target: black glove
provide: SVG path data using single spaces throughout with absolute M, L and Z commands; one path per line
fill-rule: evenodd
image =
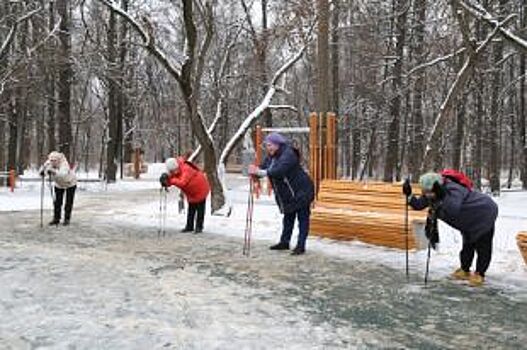
M 162 187 L 168 187 L 168 175 L 167 173 L 163 173 L 160 177 L 159 181 L 160 181 Z
M 44 170 L 41 170 L 39 174 L 40 174 L 41 177 L 44 177 L 45 175 L 45 174 Z
M 56 172 L 53 170 L 49 169 L 47 172 L 47 175 L 50 176 L 54 175 Z
M 436 208 L 431 207 L 429 210 L 425 228 L 425 234 L 430 243 L 430 244 L 433 249 L 437 249 L 436 248 L 437 243 L 439 243 L 439 236 L 437 218 L 437 213 Z
M 412 189 L 409 178 L 408 180 L 407 178 L 403 184 L 402 190 L 403 188 L 403 193 L 406 197 L 410 197 L 412 193 Z

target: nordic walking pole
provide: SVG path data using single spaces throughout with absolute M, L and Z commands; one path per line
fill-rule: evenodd
M 409 226 L 408 219 L 409 213 L 408 204 L 409 200 L 409 196 L 405 196 L 405 238 L 406 258 L 406 273 L 407 281 L 409 281 Z
M 405 239 L 406 261 L 406 273 L 407 283 L 409 280 L 409 225 L 408 221 L 409 211 L 408 205 L 409 207 L 409 201 L 411 193 L 411 190 L 410 179 L 407 177 L 404 183 L 403 188 L 403 193 L 405 196 Z
M 168 190 L 166 187 L 165 190 L 163 194 L 163 231 L 162 233 L 164 237 L 166 234 L 166 230 L 167 212 L 167 202 Z
M 250 252 L 250 237 L 252 229 L 252 222 L 253 200 L 253 184 L 254 178 L 253 180 L 252 175 L 249 179 L 249 184 L 250 184 L 249 188 L 248 203 L 246 218 L 246 225 L 244 238 L 243 255 L 249 256 Z
M 53 204 L 53 210 L 55 210 L 56 200 L 53 189 L 52 179 L 51 174 L 49 174 L 48 179 L 48 181 L 50 189 L 50 193 Z M 58 222 L 57 225 L 58 227 Z M 62 210 L 61 208 L 60 210 Z
M 160 237 L 162 230 L 163 213 L 162 212 L 163 208 L 162 203 L 162 186 L 159 191 L 159 221 L 158 234 L 158 238 Z
M 44 198 L 45 180 L 45 178 L 43 174 L 41 184 L 40 203 L 40 227 L 43 228 L 43 214 Z
M 431 253 L 431 244 L 429 240 L 428 245 L 427 259 L 426 266 L 425 277 L 424 282 L 426 287 L 428 281 L 429 269 Z

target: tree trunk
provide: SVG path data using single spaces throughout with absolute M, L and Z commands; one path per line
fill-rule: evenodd
M 331 94 L 329 83 L 329 35 L 328 31 L 329 23 L 329 4 L 328 0 L 317 0 L 318 20 L 317 58 L 317 92 L 316 107 L 318 111 L 324 113 L 329 112 L 330 105 L 329 104 L 329 97 Z M 325 120 L 323 120 L 321 127 L 324 128 L 325 124 Z
M 465 127 L 465 119 L 467 96 L 465 92 L 462 99 L 457 103 L 456 114 L 456 130 L 454 142 L 453 153 L 453 168 L 460 171 L 462 166 L 461 161 L 463 150 Z M 461 69 L 464 61 L 464 55 L 460 55 L 458 63 L 458 71 Z
M 492 193 L 499 193 L 500 189 L 500 175 L 501 169 L 500 142 L 499 122 L 501 110 L 500 106 L 499 93 L 500 87 L 502 86 L 501 77 L 501 68 L 498 66 L 503 57 L 503 40 L 501 37 L 495 41 L 493 49 L 493 62 L 495 65 L 492 74 L 492 80 L 490 116 L 490 124 L 489 122 L 490 132 L 491 158 L 490 161 L 490 185 Z M 507 0 L 500 0 L 499 5 L 498 14 L 502 13 Z
M 526 91 L 525 86 L 526 81 L 525 77 L 526 69 L 526 56 L 523 50 L 520 55 L 520 73 L 521 77 L 520 82 L 520 90 L 519 117 L 518 115 L 519 121 L 520 145 L 521 149 L 520 155 L 522 155 L 520 163 L 521 165 L 521 176 L 522 186 L 524 190 L 527 190 L 527 131 L 526 126 L 527 114 L 525 106 Z M 521 26 L 523 31 L 525 31 L 527 27 L 527 0 L 522 0 L 522 11 Z
M 69 13 L 70 9 L 68 0 L 56 0 L 57 12 L 61 20 L 59 35 L 60 47 L 58 51 L 58 64 L 59 68 L 57 86 L 58 84 L 58 108 L 59 130 L 59 150 L 67 156 L 68 160 L 71 156 L 72 146 L 71 105 L 71 87 L 73 76 L 73 72 L 71 64 L 71 54 L 70 17 Z
M 16 169 L 17 159 L 17 152 L 18 130 L 18 121 L 19 121 L 17 100 L 12 95 L 9 105 L 9 113 L 8 111 L 9 119 L 9 130 L 8 159 L 7 170 Z M 16 88 L 13 94 L 17 93 Z
M 117 59 L 116 42 L 117 38 L 116 19 L 115 13 L 112 11 L 110 14 L 107 37 L 108 82 L 108 136 L 106 152 L 106 181 L 113 182 L 116 180 L 117 166 L 116 161 L 117 157 L 119 137 L 118 136 L 119 129 L 118 122 L 119 120 L 117 107 L 118 91 L 117 81 L 118 75 L 116 71 L 117 67 Z
M 340 100 L 339 91 L 339 78 L 340 80 L 339 71 L 339 64 L 340 60 L 339 49 L 340 49 L 339 42 L 340 18 L 340 3 L 339 5 L 340 0 L 333 0 L 332 18 L 331 59 L 331 75 L 332 79 L 331 100 L 331 110 L 338 115 L 339 111 L 339 98 Z
M 398 165 L 399 144 L 400 124 L 401 93 L 403 56 L 404 52 L 406 29 L 406 18 L 407 16 L 406 1 L 400 0 L 395 0 L 394 13 L 396 15 L 395 26 L 395 32 L 396 40 L 395 53 L 396 59 L 393 70 L 393 78 L 392 82 L 393 94 L 393 98 L 390 105 L 390 112 L 391 120 L 388 133 L 388 147 L 386 151 L 386 156 L 383 180 L 387 182 L 393 182 L 393 171 Z
M 509 167 L 509 173 L 508 177 L 507 186 L 510 189 L 512 185 L 516 163 L 515 161 L 516 143 L 516 126 L 515 119 L 516 121 L 515 109 L 516 101 L 515 97 L 515 92 L 514 90 L 509 93 L 508 104 L 508 114 L 510 122 L 510 129 L 509 136 L 510 140 Z M 509 66 L 509 80 L 511 83 L 514 79 L 515 67 L 515 62 L 514 58 L 511 58 L 511 63 Z
M 47 128 L 48 152 L 56 150 L 56 97 L 56 64 L 57 60 L 55 58 L 55 44 L 53 40 L 48 43 L 49 47 L 48 56 L 49 61 L 47 67 L 46 82 L 45 82 L 47 89 Z M 54 0 L 49 0 L 49 22 L 48 26 L 50 32 L 55 26 L 55 15 Z
M 124 152 L 125 154 L 123 135 L 123 118 L 127 105 L 126 93 L 128 90 L 126 86 L 128 82 L 125 78 L 125 71 L 127 52 L 127 35 L 128 25 L 124 19 L 120 19 L 119 51 L 119 61 L 116 73 L 117 73 L 118 84 L 116 109 L 117 125 L 117 150 L 116 152 L 120 161 L 120 178 L 122 179 L 124 175 Z M 128 0 L 121 0 L 121 6 L 124 11 L 128 11 Z
M 419 177 L 419 166 L 422 161 L 422 152 L 425 140 L 424 133 L 423 103 L 423 99 L 426 89 L 426 85 L 425 72 L 422 70 L 417 73 L 414 88 L 412 102 L 412 121 L 410 127 L 409 161 L 408 159 L 409 173 L 415 183 Z M 426 55 L 424 48 L 426 12 L 427 8 L 427 0 L 416 0 L 414 4 L 416 15 L 415 31 L 414 34 L 415 46 L 413 50 L 415 59 L 417 65 L 425 63 Z

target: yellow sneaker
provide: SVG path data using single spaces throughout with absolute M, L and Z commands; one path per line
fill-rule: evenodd
M 473 287 L 478 287 L 484 284 L 484 277 L 479 274 L 480 273 L 475 272 L 474 274 L 470 275 L 469 281 L 469 285 Z
M 460 268 L 457 269 L 451 274 L 451 278 L 459 280 L 469 280 L 471 276 L 470 273 L 470 272 L 465 271 Z

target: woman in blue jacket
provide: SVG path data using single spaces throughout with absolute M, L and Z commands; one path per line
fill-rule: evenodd
M 275 193 L 275 198 L 280 210 L 283 214 L 283 225 L 281 237 L 279 243 L 270 247 L 271 250 L 288 250 L 296 217 L 298 218 L 299 226 L 299 233 L 297 245 L 292 252 L 293 255 L 300 255 L 305 253 L 306 242 L 309 230 L 310 210 L 311 204 L 314 199 L 314 186 L 312 181 L 308 175 L 301 166 L 299 152 L 290 144 L 286 138 L 277 133 L 271 133 L 265 139 L 265 144 L 267 156 L 259 168 L 253 165 L 249 167 L 249 174 L 261 177 L 269 177 Z

